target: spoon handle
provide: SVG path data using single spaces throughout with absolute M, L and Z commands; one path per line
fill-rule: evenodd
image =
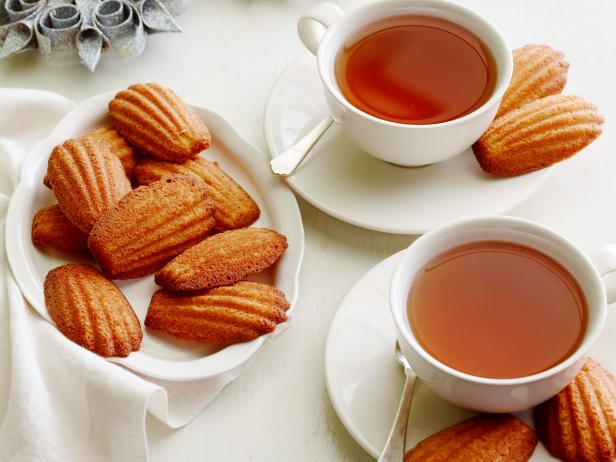
M 395 419 L 386 444 L 381 455 L 377 462 L 402 462 L 405 454 L 405 445 L 409 413 L 412 400 L 413 392 L 416 381 L 416 376 L 411 370 L 406 371 L 406 379 L 402 395 Z
M 274 174 L 282 176 L 288 176 L 292 175 L 302 162 L 313 147 L 332 124 L 333 120 L 329 116 L 323 120 L 314 128 L 291 147 L 270 161 L 270 168 Z

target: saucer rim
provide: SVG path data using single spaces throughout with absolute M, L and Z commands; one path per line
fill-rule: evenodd
M 283 178 L 293 191 L 313 206 L 327 214 L 346 223 L 366 229 L 385 233 L 403 235 L 421 235 L 437 227 L 428 228 L 412 226 L 393 226 L 381 225 L 363 220 L 358 220 L 335 211 L 329 207 L 326 203 L 319 201 L 310 195 L 309 191 L 304 190 L 298 183 L 294 175 Z M 275 97 L 280 90 L 282 84 L 297 67 L 301 66 L 303 61 L 309 59 L 313 60 L 316 67 L 316 57 L 306 51 L 291 61 L 277 78 L 268 95 L 263 114 L 263 131 L 266 143 L 268 156 L 271 160 L 280 154 L 276 148 L 273 117 L 269 116 L 275 111 L 275 103 L 279 100 Z M 556 164 L 540 170 L 544 173 L 532 186 L 528 188 L 507 206 L 491 211 L 490 214 L 497 215 L 502 215 L 507 213 L 524 202 L 541 188 L 554 171 Z M 475 216 L 485 215 L 487 213 L 480 213 Z M 470 215 L 464 218 L 471 218 Z

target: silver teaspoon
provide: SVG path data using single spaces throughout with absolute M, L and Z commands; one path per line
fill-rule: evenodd
M 270 161 L 270 168 L 274 174 L 282 176 L 289 176 L 293 174 L 314 146 L 333 123 L 332 118 L 328 116 L 307 134 L 298 141 L 290 148 L 279 155 Z
M 408 420 L 414 387 L 416 382 L 416 376 L 407 360 L 403 355 L 398 342 L 396 342 L 395 349 L 395 356 L 399 363 L 403 366 L 406 377 L 402 395 L 395 419 L 386 444 L 377 462 L 402 462 L 404 457 Z

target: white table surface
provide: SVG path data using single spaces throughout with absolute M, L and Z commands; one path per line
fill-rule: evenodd
M 371 458 L 353 441 L 338 419 L 328 399 L 324 384 L 323 355 L 328 325 L 341 299 L 356 280 L 377 262 L 408 245 L 414 237 L 389 235 L 360 229 L 331 218 L 299 199 L 306 232 L 306 251 L 296 320 L 294 326 L 258 357 L 247 372 L 228 387 L 197 419 L 181 430 L 170 430 L 153 418 L 148 419 L 151 461 L 367 461 Z M 151 36 L 144 54 L 138 60 L 121 64 L 103 62 L 93 75 L 83 68 L 52 68 L 31 52 L 0 63 L 0 86 L 53 90 L 77 101 L 140 81 L 156 81 L 176 89 L 186 100 L 214 109 L 230 119 L 249 140 L 265 151 L 261 117 L 267 96 L 279 73 L 303 50 L 295 34 L 295 22 L 299 15 L 317 2 L 296 0 L 195 0 L 192 8 L 179 18 L 184 34 Z M 565 52 L 571 64 L 566 92 L 581 95 L 597 103 L 606 119 L 604 135 L 582 154 L 560 166 L 539 192 L 511 213 L 541 222 L 563 233 L 587 251 L 616 240 L 616 92 L 614 81 L 616 70 L 616 3 L 612 0 L 593 1 L 561 0 L 523 1 L 465 0 L 459 1 L 487 16 L 505 35 L 513 48 L 528 43 L 547 43 Z M 364 1 L 343 0 L 335 2 L 348 9 Z

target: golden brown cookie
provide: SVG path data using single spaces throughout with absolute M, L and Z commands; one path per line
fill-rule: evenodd
M 283 293 L 271 286 L 257 282 L 241 281 L 233 285 L 211 289 L 189 294 L 179 294 L 160 289 L 153 295 L 144 324 L 149 328 L 161 331 L 177 337 L 203 342 L 227 345 L 251 340 L 275 330 L 277 324 L 286 321 L 289 305 Z
M 205 183 L 210 198 L 216 207 L 214 214 L 217 222 L 216 231 L 222 231 L 246 227 L 250 225 L 258 219 L 260 214 L 260 209 L 247 192 L 220 168 L 217 163 L 198 157 L 197 159 L 187 161 L 181 164 L 150 159 L 144 159 L 139 162 L 135 170 L 136 181 L 141 185 L 146 185 L 170 175 L 179 174 L 194 176 Z
M 483 414 L 468 419 L 449 427 L 422 441 L 405 454 L 404 462 L 525 462 L 529 460 L 535 449 L 537 438 L 535 431 L 518 419 L 509 414 Z
M 109 127 L 105 127 L 96 130 L 80 138 L 80 140 L 87 139 L 98 145 L 102 149 L 109 151 L 109 153 L 117 157 L 121 162 L 127 177 L 131 181 L 134 169 L 137 161 L 137 157 L 135 152 L 117 132 L 117 131 Z M 43 182 L 45 186 L 51 188 L 48 175 L 45 175 Z
M 207 192 L 201 183 L 193 178 L 178 175 L 165 178 L 150 185 L 137 188 L 122 198 L 115 206 L 103 214 L 92 230 L 88 242 L 90 250 L 101 266 L 105 274 L 113 279 L 127 279 L 136 278 L 150 274 L 161 268 L 171 259 L 203 239 L 210 233 L 215 225 L 212 206 L 207 197 Z
M 513 72 L 511 81 L 508 88 L 503 97 L 496 117 L 499 117 L 530 102 L 547 96 L 561 93 L 566 83 L 569 64 L 564 58 L 564 54 L 551 48 L 547 45 L 538 45 L 530 44 L 513 51 Z
M 133 178 L 133 172 L 137 162 L 137 156 L 134 150 L 116 130 L 110 127 L 104 127 L 93 131 L 81 138 L 90 140 L 102 147 L 108 149 L 110 153 L 116 156 L 120 161 L 129 180 Z
M 596 106 L 580 97 L 560 95 L 553 95 L 531 102 L 496 119 L 473 147 L 476 158 L 484 171 L 501 176 L 513 176 L 543 168 L 572 156 L 588 145 L 601 134 L 604 119 L 597 111 Z
M 63 144 L 54 148 L 48 162 L 48 173 L 51 186 L 60 206 L 70 221 L 84 232 L 89 233 L 95 223 L 103 212 L 111 207 L 125 194 L 131 190 L 131 186 L 125 174 L 120 160 L 89 140 L 68 140 Z
M 208 129 L 195 111 L 177 96 L 174 92 L 155 83 L 131 85 L 127 90 L 119 92 L 109 104 L 109 113 L 115 127 L 118 131 L 127 141 L 147 155 L 162 160 L 181 163 L 189 159 L 193 159 L 203 150 L 209 146 L 210 136 Z
M 51 317 L 61 332 L 72 341 L 104 357 L 127 357 L 130 352 L 139 350 L 142 334 L 140 322 L 123 294 L 112 282 L 106 279 L 94 268 L 85 264 L 66 264 L 50 271 L 45 280 L 44 289 L 46 306 Z
M 167 289 L 174 291 L 186 291 L 197 290 L 235 283 L 248 275 L 262 271 L 279 259 L 288 246 L 286 237 L 270 229 L 262 228 L 243 228 L 214 235 L 187 250 L 171 261 L 155 275 L 155 282 Z
M 535 424 L 541 440 L 552 455 L 566 462 L 611 462 L 616 460 L 616 378 L 590 357 L 573 381 L 554 397 L 535 408 Z
M 32 240 L 35 245 L 40 246 L 48 246 L 60 252 L 72 255 L 79 255 L 88 256 L 90 254 L 87 244 L 88 235 L 71 223 L 61 209 L 57 204 L 37 211 L 33 219 L 32 228 Z

